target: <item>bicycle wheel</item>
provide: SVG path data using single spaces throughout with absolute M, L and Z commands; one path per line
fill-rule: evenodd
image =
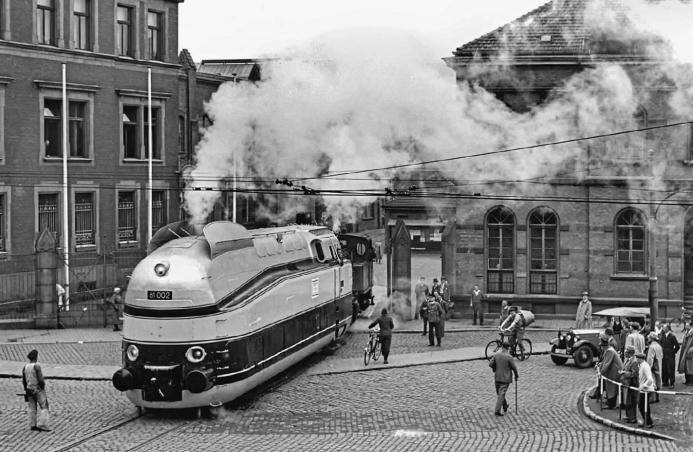
M 501 345 L 500 341 L 498 340 L 494 340 L 489 342 L 486 346 L 485 351 L 485 356 L 487 360 L 490 360 L 493 355 L 500 349 Z
M 374 345 L 373 354 L 373 359 L 376 361 L 380 358 L 381 354 L 381 344 L 380 340 L 377 340 Z
M 371 356 L 368 344 L 365 348 L 364 346 L 364 365 L 368 366 L 370 359 Z
M 530 356 L 532 351 L 532 346 L 531 341 L 527 339 L 523 339 L 522 341 L 522 345 L 517 352 L 516 357 L 521 361 L 527 360 Z

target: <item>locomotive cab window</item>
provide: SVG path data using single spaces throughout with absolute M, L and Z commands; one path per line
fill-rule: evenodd
M 325 256 L 321 241 L 315 240 L 317 241 L 313 241 L 312 245 L 314 253 L 316 257 L 319 262 L 324 262 L 325 260 Z

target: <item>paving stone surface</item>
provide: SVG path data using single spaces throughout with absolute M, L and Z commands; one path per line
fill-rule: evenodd
M 485 360 L 328 375 L 310 375 L 305 365 L 296 368 L 269 384 L 261 391 L 224 409 L 218 419 L 196 418 L 189 412 L 154 412 L 128 422 L 136 416 L 136 410 L 106 382 L 53 381 L 48 388 L 53 414 L 53 433 L 29 432 L 20 399 L 12 395 L 22 387 L 19 379 L 0 379 L 2 420 L 0 450 L 157 451 L 222 450 L 272 451 L 281 450 L 506 450 L 510 446 L 515 450 L 686 450 L 685 445 L 631 435 L 610 429 L 586 418 L 577 411 L 579 393 L 594 382 L 593 371 L 553 365 L 547 357 L 539 356 L 520 363 L 518 410 L 516 415 L 514 386 L 509 392 L 510 412 L 500 419 L 492 414 L 495 397 L 491 372 Z

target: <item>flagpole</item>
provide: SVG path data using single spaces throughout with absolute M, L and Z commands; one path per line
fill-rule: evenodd
M 66 64 L 62 63 L 62 130 L 63 184 L 63 240 L 64 262 L 65 294 L 64 305 L 66 309 L 69 309 L 70 290 L 69 279 L 69 253 L 70 249 L 69 230 L 68 193 L 68 168 L 67 164 L 68 160 L 68 103 L 66 81 Z
M 153 151 L 152 143 L 153 145 L 152 124 L 152 104 L 151 95 L 152 91 L 151 86 L 151 67 L 148 67 L 148 91 L 147 95 L 148 103 L 148 178 L 148 187 L 147 191 L 148 201 L 148 224 L 147 247 L 151 240 L 153 224 L 152 215 L 153 204 L 152 197 L 152 169 Z

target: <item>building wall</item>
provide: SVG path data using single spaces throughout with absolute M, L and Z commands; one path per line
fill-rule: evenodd
M 120 255 L 122 262 L 143 254 L 146 247 L 147 219 L 147 160 L 124 161 L 121 147 L 123 102 L 146 106 L 147 68 L 152 70 L 153 104 L 160 104 L 160 139 L 161 159 L 153 164 L 154 189 L 165 190 L 167 217 L 170 222 L 178 218 L 178 101 L 180 68 L 177 55 L 178 2 L 161 0 L 139 1 L 94 0 L 92 12 L 93 51 L 75 50 L 72 38 L 72 1 L 56 0 L 56 14 L 60 17 L 56 45 L 39 45 L 35 43 L 35 2 L 23 0 L 9 0 L 9 25 L 0 29 L 5 40 L 0 40 L 0 105 L 2 109 L 0 128 L 0 190 L 6 197 L 5 232 L 9 238 L 6 252 L 0 253 L 0 275 L 32 270 L 34 242 L 37 236 L 37 197 L 40 190 L 59 193 L 59 229 L 63 229 L 62 186 L 62 158 L 46 158 L 42 152 L 43 96 L 61 99 L 62 63 L 66 63 L 66 74 L 69 100 L 87 100 L 87 141 L 90 154 L 87 159 L 70 159 L 68 164 L 70 229 L 74 228 L 74 193 L 83 190 L 95 193 L 96 246 L 76 250 L 73 235 L 70 250 L 76 266 L 90 266 L 103 262 L 102 255 L 107 253 L 110 265 Z M 118 246 L 116 226 L 117 210 L 117 189 L 126 187 L 137 190 L 138 241 L 127 247 Z M 136 10 L 136 58 L 115 55 L 115 7 L 121 3 L 131 4 Z M 162 61 L 144 60 L 146 28 L 146 9 L 159 11 L 165 17 Z M 140 122 L 143 131 L 142 140 L 146 140 L 146 127 Z

